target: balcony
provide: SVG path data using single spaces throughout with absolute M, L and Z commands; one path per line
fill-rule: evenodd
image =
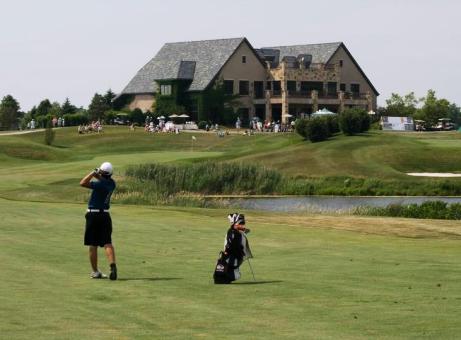
M 291 97 L 295 97 L 300 98 L 298 97 L 304 98 L 309 97 L 307 98 L 311 98 L 312 92 L 307 90 L 302 90 L 300 91 L 287 91 L 288 96 Z
M 354 100 L 361 99 L 367 99 L 367 93 L 359 93 L 345 92 L 344 95 L 344 99 Z

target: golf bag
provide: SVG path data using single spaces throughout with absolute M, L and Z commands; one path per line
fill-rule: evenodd
M 252 257 L 251 250 L 250 251 L 248 240 L 244 232 L 233 228 L 237 221 L 233 220 L 231 226 L 226 234 L 225 240 L 224 251 L 221 251 L 218 258 L 213 276 L 214 282 L 216 284 L 228 284 L 239 279 L 241 275 L 239 269 L 244 260 Z M 239 214 L 234 214 L 232 216 L 236 215 L 240 218 L 239 222 L 244 224 L 244 216 Z M 231 215 L 229 215 L 229 219 L 231 220 Z

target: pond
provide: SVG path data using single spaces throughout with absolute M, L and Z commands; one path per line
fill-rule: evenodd
M 207 201 L 219 201 L 223 205 L 233 208 L 269 211 L 291 212 L 314 211 L 335 212 L 348 211 L 361 206 L 385 207 L 390 204 L 400 204 L 404 205 L 413 203 L 420 204 L 427 201 L 443 201 L 449 203 L 461 203 L 461 197 L 423 196 L 371 196 L 298 196 L 296 197 L 252 197 L 244 198 L 240 197 L 208 198 Z

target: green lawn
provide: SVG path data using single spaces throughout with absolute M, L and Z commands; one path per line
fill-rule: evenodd
M 0 332 L 3 338 L 122 338 L 205 338 L 209 339 L 238 338 L 348 339 L 356 338 L 456 338 L 461 330 L 461 295 L 459 287 L 461 249 L 459 245 L 460 233 L 455 222 L 444 221 L 439 231 L 435 222 L 420 221 L 433 226 L 431 231 L 418 227 L 419 221 L 390 219 L 367 219 L 348 217 L 344 220 L 336 216 L 278 216 L 270 214 L 248 213 L 248 223 L 252 230 L 250 241 L 256 257 L 252 262 L 257 281 L 253 282 L 246 263 L 242 268 L 243 277 L 239 283 L 228 286 L 214 286 L 211 280 L 212 269 L 226 229 L 226 211 L 216 210 L 119 206 L 113 209 L 114 239 L 118 257 L 120 281 L 90 280 L 86 251 L 82 243 L 84 205 L 19 202 L 0 200 L 2 214 L 0 246 L 1 273 L 0 290 L 2 297 Z M 108 268 L 105 259 L 100 259 L 102 269 Z M 373 227 L 366 232 L 368 223 Z
M 43 142 L 43 132 L 16 136 L 0 136 L 0 176 L 8 180 L 0 184 L 0 197 L 6 197 L 3 191 L 7 190 L 16 198 L 33 195 L 35 199 L 50 200 L 56 195 L 60 200 L 65 199 L 65 194 L 85 172 L 98 165 L 103 160 L 110 160 L 115 166 L 118 175 L 122 175 L 126 165 L 147 162 L 188 162 L 209 159 L 243 162 L 258 164 L 275 169 L 288 176 L 315 181 L 320 180 L 328 188 L 325 193 L 335 192 L 336 188 L 343 185 L 345 179 L 358 180 L 355 184 L 364 189 L 352 192 L 399 194 L 403 193 L 436 195 L 440 194 L 451 195 L 461 189 L 461 178 L 439 179 L 406 176 L 406 172 L 459 172 L 461 168 L 461 134 L 454 132 L 416 133 L 386 133 L 375 131 L 352 137 L 337 135 L 328 141 L 314 144 L 302 141 L 296 134 L 267 134 L 250 136 L 234 135 L 218 138 L 214 133 L 155 134 L 146 134 L 141 128 L 133 132 L 124 127 L 107 127 L 103 134 L 78 135 L 73 127 L 56 130 L 55 146 L 46 146 Z M 45 183 L 48 188 L 36 188 Z M 53 188 L 49 188 L 48 183 L 54 183 Z M 196 141 L 192 142 L 192 135 L 196 136 Z M 377 185 L 379 189 L 367 189 Z M 337 192 L 348 191 L 340 188 Z
M 146 162 L 192 162 L 205 159 L 255 161 L 296 176 L 348 176 L 367 177 L 370 172 L 384 178 L 396 177 L 405 181 L 403 172 L 416 169 L 457 171 L 459 164 L 458 134 L 389 134 L 374 132 L 363 136 L 349 137 L 338 136 L 325 143 L 313 144 L 303 142 L 295 135 L 230 136 L 219 138 L 212 134 L 196 134 L 197 141 L 192 150 L 191 134 L 171 135 L 147 135 L 142 131 L 131 132 L 124 128 L 109 128 L 101 135 L 78 136 L 73 128 L 57 130 L 56 147 L 44 146 L 42 133 L 17 136 L 0 136 L 0 338 L 10 339 L 117 338 L 225 339 L 230 338 L 281 339 L 458 338 L 461 331 L 460 248 L 461 230 L 457 221 L 425 220 L 328 215 L 275 214 L 246 211 L 252 248 L 256 258 L 252 261 L 257 281 L 253 282 L 247 263 L 242 266 L 243 278 L 238 283 L 227 286 L 213 286 L 211 275 L 227 226 L 227 210 L 171 207 L 134 206 L 117 204 L 113 206 L 114 233 L 120 276 L 117 282 L 90 279 L 87 251 L 82 244 L 85 206 L 88 191 L 78 186 L 80 178 L 104 160 L 112 161 L 116 168 L 116 180 L 123 184 L 123 172 L 126 166 Z M 101 269 L 107 269 L 107 261 L 101 256 Z

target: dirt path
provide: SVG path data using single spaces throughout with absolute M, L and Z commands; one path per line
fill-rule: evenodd
M 46 129 L 33 129 L 35 130 L 30 130 L 14 131 L 0 132 L 0 136 L 4 136 L 19 135 L 31 133 L 35 133 L 44 131 Z

